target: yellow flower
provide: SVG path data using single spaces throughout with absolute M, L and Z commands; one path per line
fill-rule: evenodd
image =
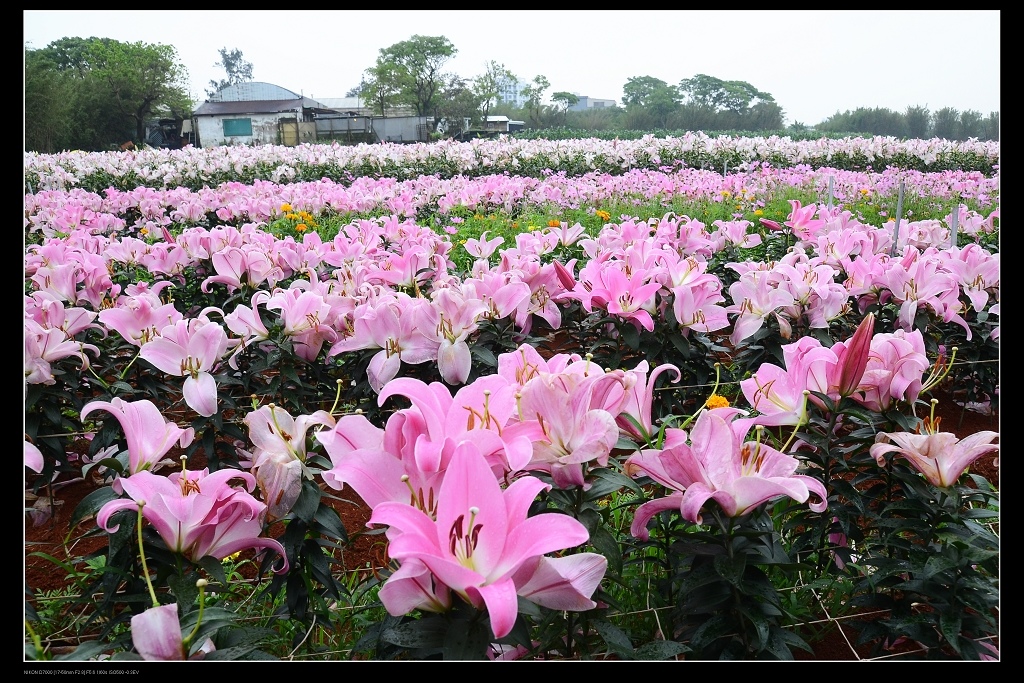
M 477 220 L 481 220 L 485 217 L 481 214 L 477 213 L 478 214 L 474 214 L 473 218 Z
M 721 194 L 724 198 L 728 198 L 731 197 L 732 193 L 727 190 L 723 190 L 722 189 Z
M 145 227 L 142 227 L 139 231 L 140 235 L 144 237 L 149 234 L 149 229 Z
M 561 226 L 561 222 L 556 219 L 552 219 L 548 221 L 548 227 L 557 228 Z
M 860 192 L 863 196 L 867 196 L 869 194 L 869 190 L 865 188 L 861 188 Z
M 288 213 L 292 211 L 292 207 L 289 203 L 285 203 L 281 205 L 281 212 L 284 213 Z
M 610 213 L 606 211 L 602 210 L 596 210 L 595 215 L 605 221 L 609 221 L 611 217 Z
M 305 224 L 301 223 L 299 223 L 295 228 L 297 232 L 305 232 L 308 228 Z
M 712 394 L 707 401 L 707 408 L 712 409 L 726 407 L 730 405 L 728 399 L 718 394 Z
M 759 209 L 758 209 L 754 211 L 754 215 L 757 216 L 763 216 L 764 214 L 763 210 Z

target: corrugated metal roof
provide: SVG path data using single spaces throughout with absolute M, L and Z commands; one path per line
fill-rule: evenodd
M 320 103 L 307 97 L 302 99 L 249 101 L 205 102 L 194 111 L 194 115 L 200 116 L 207 115 L 244 114 L 277 113 L 296 110 L 302 108 L 320 108 Z

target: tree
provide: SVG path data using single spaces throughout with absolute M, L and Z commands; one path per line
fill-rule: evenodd
M 756 99 L 765 102 L 774 102 L 773 96 L 766 92 L 760 91 L 746 81 L 726 81 L 704 74 L 698 74 L 691 78 L 682 80 L 679 85 L 679 91 L 690 103 L 709 108 L 717 112 L 729 111 L 738 114 L 744 113 Z
M 402 97 L 409 84 L 408 74 L 398 64 L 379 60 L 374 66 L 364 71 L 364 79 L 359 93 L 362 98 L 372 105 L 373 110 L 381 116 L 386 116 L 388 110 L 402 102 Z
M 530 83 L 521 90 L 521 94 L 526 98 L 526 107 L 530 121 L 532 126 L 540 126 L 543 107 L 542 103 L 544 92 L 550 87 L 550 83 L 546 77 L 542 75 L 536 75 Z
M 65 81 L 43 78 L 42 71 L 35 72 L 32 85 L 35 89 L 61 82 L 68 87 L 64 94 L 75 98 L 68 105 L 74 114 L 76 128 L 68 138 L 75 147 L 97 150 L 132 139 L 140 144 L 144 138 L 146 120 L 158 115 L 183 119 L 191 110 L 192 102 L 187 89 L 185 68 L 178 62 L 175 48 L 167 45 L 141 43 L 123 43 L 109 38 L 63 38 L 50 44 L 33 57 L 36 68 L 58 72 Z M 30 83 L 26 82 L 26 100 L 40 97 L 42 90 L 28 91 Z M 35 125 L 26 109 L 26 132 Z
M 984 131 L 983 140 L 993 140 L 998 141 L 1000 137 L 999 115 L 999 111 L 992 111 L 983 123 L 983 129 Z
M 949 140 L 956 140 L 959 132 L 960 124 L 960 113 L 957 109 L 950 107 L 946 107 L 936 111 L 933 115 L 933 136 Z
M 966 110 L 961 113 L 958 140 L 968 140 L 972 138 L 980 139 L 984 134 L 984 122 L 981 113 L 976 110 Z
M 441 88 L 439 101 L 435 111 L 436 122 L 444 124 L 438 128 L 438 132 L 449 138 L 456 137 L 467 130 L 465 122 L 468 118 L 470 125 L 480 116 L 479 100 L 467 81 L 456 75 L 452 74 L 447 77 Z
M 568 110 L 579 102 L 579 97 L 575 94 L 564 91 L 559 91 L 552 94 L 552 100 L 557 108 L 561 112 L 563 119 L 563 126 L 567 118 L 567 114 Z
M 252 81 L 253 77 L 252 71 L 253 66 L 250 62 L 243 60 L 242 52 L 236 48 L 230 51 L 225 47 L 218 50 L 222 59 L 213 65 L 224 68 L 227 78 L 219 81 L 213 80 L 209 81 L 210 86 L 206 91 L 207 96 L 211 97 L 224 88 L 239 83 Z
M 501 94 L 514 87 L 519 78 L 503 65 L 491 60 L 486 64 L 485 72 L 473 79 L 472 90 L 478 100 L 481 112 L 481 121 L 486 125 L 491 107 L 501 100 Z
M 401 81 L 403 88 L 401 96 L 403 101 L 413 106 L 418 116 L 428 116 L 433 112 L 437 102 L 438 91 L 444 81 L 443 66 L 457 54 L 457 49 L 445 36 L 426 36 L 414 35 L 409 39 L 380 50 L 377 62 L 377 67 L 387 64 L 397 72 L 402 74 Z
M 27 50 L 25 56 L 25 149 L 46 153 L 52 153 L 77 146 L 72 141 L 73 132 L 76 128 L 74 103 L 77 98 L 75 81 L 71 76 L 59 70 L 50 57 L 43 50 Z
M 916 139 L 924 139 L 928 137 L 930 121 L 930 113 L 927 107 L 915 106 L 908 106 L 904 115 L 908 137 Z
M 628 78 L 626 83 L 623 87 L 623 102 L 626 106 L 647 107 L 653 94 L 658 91 L 670 87 L 665 81 L 649 76 L 641 76 Z

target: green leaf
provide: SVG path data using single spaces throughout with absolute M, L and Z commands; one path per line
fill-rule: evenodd
M 610 650 L 624 659 L 631 660 L 635 658 L 633 646 L 627 634 L 617 627 L 606 621 L 602 620 L 597 620 L 592 623 L 595 630 L 599 633 Z
M 619 328 L 622 341 L 631 349 L 635 351 L 639 349 L 640 345 L 640 340 L 639 333 L 635 326 L 629 323 L 623 323 Z
M 603 525 L 591 533 L 589 543 L 602 555 L 608 560 L 608 571 L 614 576 L 621 576 L 623 568 L 623 555 L 622 550 L 614 537 Z
M 198 596 L 199 591 L 196 583 L 197 579 L 195 574 L 191 573 L 187 573 L 184 577 L 179 576 L 175 574 L 168 577 L 167 583 L 179 606 L 179 612 L 188 610 L 195 602 Z
M 299 497 L 291 511 L 295 516 L 307 524 L 311 524 L 314 519 L 321 500 L 321 492 L 318 486 L 313 482 L 309 480 L 304 480 Z
M 739 585 L 746 567 L 746 559 L 745 555 L 739 554 L 732 557 L 721 555 L 715 557 L 713 561 L 715 571 L 726 581 L 735 587 Z
M 683 644 L 673 641 L 667 641 L 657 640 L 645 644 L 635 650 L 635 658 L 639 660 L 667 660 L 690 651 L 690 648 Z
M 947 610 L 940 613 L 939 620 L 939 627 L 944 639 L 960 654 L 959 640 L 961 631 L 961 615 L 951 610 Z
M 386 629 L 381 633 L 381 640 L 405 648 L 442 648 L 448 627 L 445 619 L 437 617 L 432 618 L 423 618 Z
M 227 586 L 227 580 L 223 562 L 212 556 L 203 556 L 197 563 L 212 577 L 214 581 L 225 587 Z
M 95 658 L 110 648 L 109 643 L 99 640 L 88 640 L 83 642 L 71 652 L 53 657 L 55 661 L 87 661 Z
M 947 570 L 956 567 L 958 563 L 955 559 L 944 555 L 930 555 L 926 561 L 924 566 L 919 575 L 922 580 L 931 578 L 936 574 Z
M 690 646 L 696 651 L 701 651 L 720 638 L 728 636 L 735 632 L 735 625 L 733 621 L 725 615 L 721 614 L 716 614 L 702 624 L 694 633 L 690 640 Z
M 449 623 L 449 627 L 444 637 L 443 646 L 443 659 L 448 660 L 486 660 L 488 647 L 492 637 L 488 619 L 476 620 L 453 619 Z
M 341 519 L 336 510 L 329 505 L 319 505 L 316 511 L 315 520 L 321 531 L 330 537 L 347 543 L 349 539 L 345 528 Z
M 79 523 L 88 518 L 95 515 L 103 505 L 111 501 L 120 498 L 109 485 L 93 491 L 85 496 L 76 507 L 72 515 L 70 522 L 70 528 L 75 528 Z
M 592 482 L 592 486 L 585 494 L 584 499 L 588 501 L 598 500 L 613 492 L 618 491 L 624 487 L 642 495 L 642 490 L 636 482 L 623 474 L 607 468 L 600 468 L 592 471 L 588 479 Z

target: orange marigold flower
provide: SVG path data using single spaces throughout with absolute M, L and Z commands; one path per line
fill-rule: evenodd
M 292 207 L 289 203 L 285 203 L 281 205 L 281 212 L 284 213 L 288 213 L 292 211 Z
M 305 232 L 308 228 L 305 224 L 301 223 L 299 223 L 295 228 L 297 232 Z
M 720 408 L 729 406 L 729 400 L 725 397 L 717 394 L 713 394 L 708 398 L 707 407 L 710 409 Z
M 561 226 L 561 222 L 556 219 L 552 219 L 548 221 L 548 227 L 557 228 Z
M 602 210 L 596 210 L 595 215 L 605 221 L 610 220 L 611 216 L 609 212 Z

